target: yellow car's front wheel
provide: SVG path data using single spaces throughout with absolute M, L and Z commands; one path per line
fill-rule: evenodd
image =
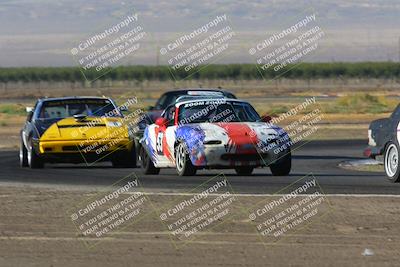
M 21 140 L 20 148 L 19 153 L 20 166 L 23 167 L 28 167 L 28 152 L 23 141 Z
M 44 168 L 44 163 L 42 159 L 39 157 L 34 148 L 33 144 L 32 139 L 29 139 L 28 144 L 27 152 L 27 156 L 28 166 L 32 169 Z

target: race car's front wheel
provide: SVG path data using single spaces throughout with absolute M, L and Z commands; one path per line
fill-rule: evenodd
M 28 152 L 25 146 L 23 141 L 21 139 L 21 143 L 19 153 L 20 166 L 23 167 L 28 167 Z
M 197 170 L 190 160 L 186 144 L 182 142 L 177 145 L 177 146 L 175 150 L 176 169 L 179 176 L 186 176 L 195 175 Z
M 285 176 L 289 174 L 291 170 L 291 154 L 290 152 L 286 154 L 276 163 L 271 165 L 270 166 L 271 171 L 274 176 Z
M 399 157 L 399 149 L 398 145 L 393 142 L 390 142 L 387 147 L 385 151 L 384 160 L 384 168 L 389 181 L 394 182 L 400 182 L 400 178 Z
M 252 166 L 239 166 L 241 167 L 236 167 L 235 170 L 238 175 L 251 175 L 254 169 Z
M 44 163 L 42 159 L 38 156 L 33 147 L 33 145 L 32 140 L 29 140 L 28 144 L 29 146 L 27 150 L 27 156 L 28 166 L 32 169 L 42 168 L 44 167 Z
M 155 167 L 145 148 L 142 147 L 141 150 L 140 154 L 141 162 L 141 168 L 143 173 L 146 174 L 159 174 L 160 170 L 160 169 Z

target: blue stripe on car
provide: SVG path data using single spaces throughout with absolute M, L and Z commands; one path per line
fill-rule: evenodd
M 207 165 L 204 149 L 204 145 L 205 133 L 201 127 L 197 125 L 195 126 L 184 125 L 177 128 L 176 133 L 176 140 L 183 141 L 186 143 L 188 150 L 190 159 L 193 165 L 198 166 L 203 166 Z

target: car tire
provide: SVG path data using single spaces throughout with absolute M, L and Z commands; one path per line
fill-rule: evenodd
M 19 153 L 20 167 L 28 167 L 28 150 L 26 148 L 24 143 L 22 139 L 21 140 L 21 141 Z
M 160 168 L 156 168 L 153 163 L 146 150 L 142 146 L 140 155 L 141 161 L 141 168 L 143 173 L 147 175 L 154 174 L 152 175 L 156 175 L 159 174 L 160 170 Z
M 191 176 L 196 174 L 197 170 L 195 166 L 194 167 L 188 155 L 187 147 L 185 142 L 181 142 L 176 146 L 175 151 L 175 157 L 176 169 L 179 176 Z
M 291 170 L 291 152 L 289 152 L 283 156 L 277 163 L 273 164 L 270 165 L 270 169 L 273 175 L 276 176 L 285 176 L 289 174 Z
M 400 182 L 400 177 L 399 156 L 399 146 L 395 143 L 390 141 L 386 147 L 384 157 L 384 167 L 388 180 L 394 183 Z
M 134 147 L 129 151 L 128 151 L 120 153 L 118 151 L 114 152 L 117 154 L 112 159 L 111 161 L 114 168 L 136 168 L 137 166 L 137 158 Z
M 28 141 L 29 149 L 27 149 L 27 156 L 28 166 L 32 169 L 36 169 L 43 168 L 44 166 L 44 161 L 38 156 L 33 147 L 33 143 L 31 139 Z
M 239 167 L 235 167 L 235 172 L 236 170 L 237 175 L 251 175 L 254 169 L 254 167 L 250 166 L 241 166 Z

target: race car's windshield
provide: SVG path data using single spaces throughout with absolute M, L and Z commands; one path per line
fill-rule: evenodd
M 213 123 L 222 122 L 254 122 L 262 120 L 258 114 L 250 104 L 243 102 L 238 102 L 222 100 L 215 100 L 207 101 L 201 101 L 188 103 L 181 106 L 179 110 L 179 124 L 209 122 Z
M 119 110 L 115 108 L 115 107 L 111 101 L 106 99 L 74 99 L 70 100 L 45 101 L 41 109 L 38 117 L 41 119 L 56 119 L 70 117 L 80 114 L 97 117 L 105 116 L 106 117 L 118 117 L 122 116 Z
M 224 96 L 228 98 L 236 99 L 236 96 L 231 93 L 225 93 L 218 91 L 214 91 L 208 90 L 204 91 L 190 90 L 191 91 L 186 91 L 170 92 L 163 94 L 157 102 L 155 106 L 156 109 L 164 109 L 169 106 L 175 103 L 175 102 L 179 97 L 184 96 L 207 96 L 214 97 L 212 96 L 222 97 Z

